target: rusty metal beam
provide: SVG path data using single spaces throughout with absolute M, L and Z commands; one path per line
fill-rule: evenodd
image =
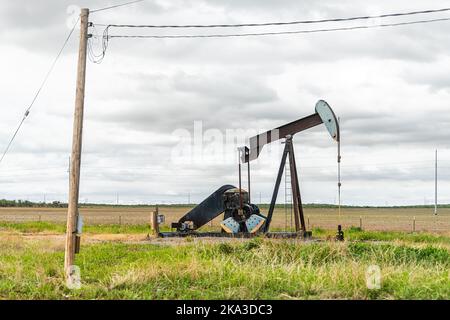
M 283 154 L 278 173 L 273 193 L 268 213 L 265 226 L 264 227 L 264 232 L 268 232 L 271 222 L 275 207 L 278 193 L 286 162 L 286 161 L 289 151 L 287 143 L 284 149 Z
M 274 129 L 250 138 L 249 143 L 250 141 L 249 155 L 245 155 L 241 160 L 245 163 L 257 159 L 262 149 L 265 145 L 273 142 L 280 139 L 284 138 L 289 135 L 293 136 L 295 134 L 308 129 L 314 127 L 323 123 L 322 119 L 317 112 L 311 115 L 284 125 Z
M 290 147 L 289 157 L 291 178 L 291 184 L 293 193 L 294 209 L 294 213 L 296 229 L 297 232 L 301 231 L 306 232 L 306 227 L 305 223 L 302 203 L 299 183 L 296 162 L 294 152 L 294 147 L 292 141 L 292 137 L 286 141 L 289 141 Z

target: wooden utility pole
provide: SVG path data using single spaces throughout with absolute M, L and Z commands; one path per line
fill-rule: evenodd
M 65 268 L 66 276 L 71 277 L 70 273 L 74 264 L 76 238 L 78 214 L 79 188 L 80 180 L 80 171 L 82 144 L 83 114 L 84 110 L 85 85 L 86 71 L 87 46 L 88 34 L 89 9 L 83 8 L 80 15 L 80 38 L 77 77 L 75 106 L 72 148 L 69 180 L 69 193 L 68 206 L 65 253 Z
M 155 211 L 152 212 L 151 219 L 151 224 L 152 232 L 154 236 L 158 237 L 159 233 L 159 225 L 158 220 L 159 210 L 158 206 L 156 206 Z

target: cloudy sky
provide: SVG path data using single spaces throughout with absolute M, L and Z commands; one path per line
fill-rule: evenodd
M 377 29 L 280 36 L 214 39 L 111 39 L 102 64 L 88 63 L 82 164 L 81 201 L 113 203 L 119 198 L 120 203 L 171 203 L 198 202 L 222 184 L 237 184 L 237 148 L 252 134 L 270 129 L 313 113 L 316 100 L 325 99 L 341 119 L 342 153 L 342 201 L 346 204 L 393 205 L 433 203 L 434 193 L 434 150 L 439 149 L 439 202 L 450 203 L 450 50 L 450 21 Z M 0 198 L 66 201 L 68 188 L 68 159 L 70 155 L 79 31 L 76 30 L 7 156 L 0 165 Z M 0 2 L 1 93 L 0 148 L 4 149 L 67 35 L 78 7 L 100 8 L 118 3 L 111 0 L 86 1 L 49 0 L 41 1 L 18 0 Z M 97 24 L 184 24 L 249 23 L 347 17 L 448 7 L 448 1 L 406 1 L 221 0 L 148 0 L 137 4 L 92 14 L 89 20 Z M 336 203 L 337 188 L 336 145 L 322 125 L 299 134 L 294 139 L 304 202 Z M 109 34 L 192 34 L 285 31 L 354 26 L 450 17 L 450 12 L 437 14 L 304 26 L 201 30 L 124 30 L 112 29 Z M 252 165 L 252 189 L 254 202 L 269 202 L 283 145 L 274 142 Z M 93 38 L 90 42 L 95 53 L 101 53 L 98 38 Z M 101 35 L 104 27 L 98 25 L 91 33 Z M 278 199 L 284 201 L 283 186 Z

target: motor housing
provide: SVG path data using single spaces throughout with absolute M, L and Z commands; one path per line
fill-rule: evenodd
M 226 191 L 223 195 L 224 206 L 225 208 L 224 219 L 221 225 L 223 231 L 229 233 L 239 233 L 243 232 L 254 233 L 258 231 L 264 225 L 266 218 L 260 214 L 260 210 L 258 206 L 249 202 L 249 194 L 245 189 L 234 188 Z

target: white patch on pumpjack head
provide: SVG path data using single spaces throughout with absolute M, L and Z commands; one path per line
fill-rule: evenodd
M 221 222 L 221 225 L 224 230 L 228 233 L 238 233 L 239 231 L 240 226 L 238 222 L 237 222 L 231 217 L 230 217 L 225 220 Z
M 252 215 L 251 215 L 245 223 L 246 223 L 246 225 L 248 232 L 253 233 L 257 232 L 264 224 L 266 220 L 266 219 L 258 215 L 254 214 Z

